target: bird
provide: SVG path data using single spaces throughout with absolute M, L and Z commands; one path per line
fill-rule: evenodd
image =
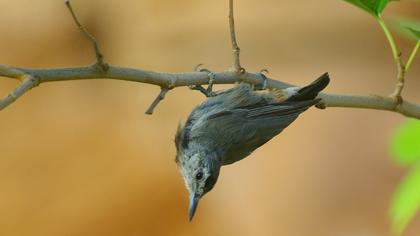
M 186 186 L 189 192 L 189 221 L 193 219 L 200 199 L 214 187 L 218 179 L 221 167 L 242 160 L 277 135 L 288 126 L 303 112 L 312 106 L 320 102 L 318 95 L 329 83 L 330 79 L 327 72 L 307 86 L 301 87 L 293 87 L 282 90 L 274 89 L 256 90 L 249 84 L 242 82 L 229 89 L 218 91 L 192 110 L 184 125 L 179 125 L 175 136 L 176 156 L 175 161 L 183 177 Z

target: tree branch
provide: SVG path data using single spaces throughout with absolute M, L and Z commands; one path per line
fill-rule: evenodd
M 365 96 L 342 94 L 335 94 L 321 93 L 319 96 L 322 100 L 319 108 L 330 107 L 357 108 L 381 110 L 396 112 L 408 117 L 420 119 L 420 104 L 417 104 L 403 100 L 399 103 L 392 97 L 375 95 Z M 319 107 L 319 105 L 316 106 Z
M 196 85 L 206 85 L 209 81 L 207 72 L 168 73 L 147 71 L 131 68 L 118 67 L 110 65 L 108 70 L 104 72 L 99 69 L 95 66 L 70 68 L 52 69 L 41 69 L 19 68 L 0 66 L 0 68 L 8 68 L 12 71 L 21 71 L 21 73 L 32 75 L 33 78 L 37 78 L 38 83 L 75 80 L 94 79 L 112 79 L 130 81 L 151 84 L 170 89 L 176 87 Z M 370 109 L 393 111 L 409 117 L 420 119 L 420 105 L 405 101 L 398 105 L 393 98 L 385 96 L 362 96 L 343 94 L 333 94 L 323 93 L 319 95 L 322 100 L 318 107 L 322 108 L 331 107 L 365 108 Z M 214 84 L 232 84 L 239 81 L 243 81 L 251 84 L 258 85 L 263 82 L 260 75 L 246 72 L 240 75 L 232 71 L 224 71 L 222 72 L 215 72 Z M 288 83 L 267 78 L 267 88 L 273 88 L 282 89 L 294 86 Z M 0 69 L 0 76 L 11 77 L 10 71 L 6 73 Z M 0 106 L 0 110 L 10 104 Z

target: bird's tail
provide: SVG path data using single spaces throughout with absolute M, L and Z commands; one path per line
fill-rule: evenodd
M 312 100 L 316 98 L 319 92 L 320 92 L 328 85 L 330 80 L 329 75 L 328 73 L 324 73 L 324 74 L 310 84 L 297 90 L 297 92 L 288 98 L 286 101 L 301 101 Z

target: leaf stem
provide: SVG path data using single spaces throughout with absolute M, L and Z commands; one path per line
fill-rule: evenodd
M 420 39 L 418 39 L 416 44 L 414 48 L 413 49 L 412 53 L 410 55 L 406 65 L 406 71 L 408 71 L 416 55 L 419 50 L 420 46 Z
M 391 47 L 392 53 L 395 60 L 397 60 L 397 64 L 400 58 L 396 44 L 394 39 L 389 29 L 383 20 L 381 16 L 378 16 L 377 20 L 384 32 L 388 40 Z

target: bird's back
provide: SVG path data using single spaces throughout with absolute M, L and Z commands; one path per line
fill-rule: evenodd
M 327 77 L 320 81 L 326 84 L 317 88 L 312 84 L 301 89 L 313 93 L 310 98 L 292 100 L 292 98 L 285 101 L 279 101 L 279 97 L 268 91 L 255 91 L 247 84 L 243 83 L 239 84 L 232 88 L 218 93 L 217 96 L 209 98 L 204 102 L 193 110 L 186 122 L 185 126 L 179 129 L 177 133 L 176 140 L 178 150 L 187 150 L 194 146 L 194 150 L 200 149 L 206 149 L 205 151 L 220 153 L 222 164 L 224 165 L 233 163 L 244 158 L 278 134 L 298 117 L 299 114 L 318 102 L 315 98 L 318 92 L 324 88 L 328 83 L 329 79 L 327 74 Z M 319 91 L 313 91 L 308 86 L 311 86 Z M 319 81 L 314 85 L 319 85 Z

